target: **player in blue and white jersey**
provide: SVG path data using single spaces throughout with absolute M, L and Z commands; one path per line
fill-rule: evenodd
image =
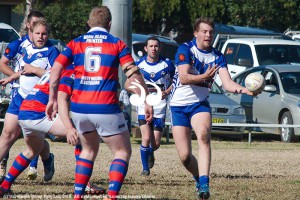
M 172 132 L 179 157 L 184 166 L 193 176 L 196 182 L 196 188 L 200 199 L 208 199 L 210 195 L 209 188 L 209 179 L 211 159 L 211 138 L 210 134 L 212 123 L 211 108 L 209 104 L 209 95 L 211 87 L 217 72 L 221 79 L 224 89 L 229 92 L 238 93 L 243 93 L 249 95 L 256 95 L 261 92 L 254 93 L 231 80 L 227 67 L 227 63 L 224 55 L 211 46 L 214 36 L 214 22 L 207 18 L 197 18 L 194 24 L 194 40 L 183 44 L 178 49 L 175 57 L 176 71 L 173 81 L 173 87 L 171 93 L 170 105 L 172 116 Z M 199 148 L 199 154 L 198 161 L 192 153 L 191 142 L 191 131 L 192 127 L 197 137 Z
M 32 89 L 35 84 L 39 81 L 40 77 L 44 74 L 46 70 L 50 69 L 59 53 L 58 49 L 48 41 L 48 32 L 49 30 L 48 25 L 44 19 L 40 19 L 36 22 L 34 22 L 31 28 L 33 44 L 25 48 L 23 59 L 21 64 L 22 70 L 15 73 L 11 76 L 7 78 L 9 82 L 19 78 L 20 82 L 20 86 L 18 89 L 18 91 L 12 100 L 5 116 L 4 123 L 4 127 L 2 133 L 0 137 L 0 160 L 7 154 L 10 148 L 19 136 L 21 129 L 18 123 L 18 115 L 20 106 L 23 100 Z M 49 157 L 48 160 L 43 161 L 45 167 L 49 169 L 53 161 L 52 157 Z
M 171 91 L 171 85 L 173 76 L 175 72 L 175 68 L 171 60 L 170 60 L 159 55 L 161 46 L 159 39 L 155 37 L 151 37 L 146 40 L 144 50 L 148 53 L 146 55 L 136 62 L 136 64 L 139 68 L 143 76 L 148 88 L 150 95 L 157 95 L 158 91 L 153 84 L 159 87 L 162 92 L 162 98 L 158 100 L 157 104 L 153 106 L 154 114 L 153 120 L 151 124 L 146 123 L 145 118 L 145 113 L 144 104 L 138 107 L 138 120 L 142 136 L 142 142 L 140 148 L 141 159 L 143 168 L 141 175 L 148 176 L 150 175 L 150 168 L 152 168 L 154 164 L 154 151 L 159 148 L 163 129 L 165 124 L 165 120 L 167 104 L 167 97 Z
M 29 30 L 33 23 L 39 19 L 44 17 L 43 13 L 33 10 L 28 14 L 27 19 L 26 28 L 28 33 L 20 38 L 20 39 L 14 41 L 9 44 L 8 45 L 5 50 L 3 55 L 0 60 L 0 72 L 7 76 L 11 76 L 12 75 L 20 70 L 21 70 L 21 64 L 25 50 L 26 47 L 32 44 L 32 39 L 31 41 L 32 34 Z M 0 164 L 0 181 L 1 183 L 4 178 L 6 173 L 6 166 L 9 155 L 10 154 L 7 154 Z M 13 98 L 17 91 L 19 87 L 19 79 L 15 79 L 11 84 L 11 98 Z M 32 175 L 31 171 L 35 174 L 36 174 L 37 162 L 37 157 L 30 165 L 31 167 L 28 175 Z M 5 85 L 8 83 L 8 78 L 3 78 L 5 79 L 0 80 L 0 84 Z M 11 61 L 12 68 L 8 65 Z

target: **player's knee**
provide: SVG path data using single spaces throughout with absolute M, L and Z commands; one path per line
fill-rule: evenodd
M 211 138 L 210 133 L 207 132 L 199 134 L 198 139 L 201 143 L 207 144 L 210 143 Z
M 190 164 L 191 160 L 191 155 L 189 154 L 181 158 L 181 160 L 182 164 L 186 167 Z
M 4 127 L 4 128 L 1 135 L 1 140 L 10 141 L 14 141 L 19 137 L 20 133 L 19 131 L 13 130 L 8 129 Z

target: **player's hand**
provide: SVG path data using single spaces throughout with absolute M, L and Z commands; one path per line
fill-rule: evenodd
M 263 89 L 260 89 L 254 92 L 249 91 L 246 87 L 247 92 L 246 93 L 246 94 L 254 97 L 262 93 Z
M 149 124 L 152 122 L 153 118 L 153 107 L 149 105 L 146 103 L 145 104 L 145 119 L 148 125 Z
M 162 100 L 164 100 L 168 95 L 169 94 L 164 91 L 162 91 Z
M 29 64 L 25 64 L 22 72 L 22 75 L 35 74 L 36 69 L 37 68 Z
M 215 77 L 215 73 L 219 70 L 220 66 L 218 65 L 211 66 L 211 65 L 210 63 L 207 69 L 204 74 L 205 78 L 206 76 L 205 80 L 210 80 L 214 78 Z
M 9 83 L 13 80 L 9 77 L 5 78 L 4 78 L 0 80 L 0 84 L 3 86 L 7 86 L 5 85 Z
M 49 120 L 53 120 L 56 116 L 56 115 L 58 112 L 58 106 L 57 101 L 55 101 L 49 100 L 49 101 L 46 107 L 45 113 L 47 117 Z
M 78 134 L 77 130 L 73 127 L 72 128 L 68 128 L 66 129 L 67 133 L 66 132 L 67 141 L 70 145 L 75 146 L 78 142 Z

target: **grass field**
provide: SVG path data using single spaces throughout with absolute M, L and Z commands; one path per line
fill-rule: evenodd
M 255 141 L 250 145 L 246 142 L 222 141 L 213 140 L 212 145 L 211 190 L 211 199 L 253 200 L 260 199 L 272 200 L 281 199 L 295 200 L 300 199 L 300 144 L 285 144 L 277 141 L 267 142 L 261 142 Z M 183 167 L 180 162 L 172 139 L 168 145 L 164 143 L 161 147 L 155 154 L 156 158 L 156 162 L 149 177 L 140 177 L 141 167 L 139 151 L 139 146 L 140 140 L 133 138 L 132 143 L 133 152 L 127 176 L 121 191 L 121 195 L 126 199 L 196 199 L 194 182 L 191 176 Z M 41 181 L 43 172 L 41 160 L 39 162 L 39 175 L 36 181 L 27 180 L 26 174 L 27 170 L 18 178 L 12 188 L 14 192 L 13 198 L 52 199 L 72 199 L 74 176 L 74 148 L 66 143 L 50 142 L 51 146 L 51 150 L 55 155 L 55 162 L 56 172 L 52 181 L 45 183 Z M 105 144 L 101 143 L 99 153 L 95 164 L 91 181 L 96 184 L 107 188 L 108 176 L 108 171 L 112 156 Z M 11 149 L 9 167 L 13 159 L 18 154 L 25 148 L 24 141 L 21 138 Z M 193 139 L 193 149 L 195 154 L 197 154 L 197 148 L 196 141 Z M 92 197 L 96 199 L 101 197 Z

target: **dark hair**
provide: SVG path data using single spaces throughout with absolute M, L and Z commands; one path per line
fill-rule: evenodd
M 29 13 L 27 18 L 27 22 L 30 22 L 31 21 L 33 17 L 41 18 L 45 18 L 44 14 L 42 12 L 35 10 L 31 10 L 33 11 L 29 11 L 31 12 Z
M 201 18 L 197 18 L 195 21 L 193 26 L 194 32 L 199 30 L 199 27 L 200 23 L 204 23 L 210 25 L 214 30 L 214 22 L 211 18 L 205 17 L 199 17 Z
M 153 40 L 157 41 L 159 46 L 160 46 L 160 41 L 157 37 L 153 36 L 152 36 L 148 38 L 145 43 L 145 46 L 147 46 L 149 40 Z

